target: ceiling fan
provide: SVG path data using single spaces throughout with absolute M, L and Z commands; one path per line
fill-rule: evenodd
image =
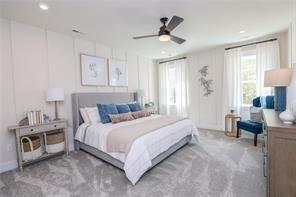
M 158 37 L 160 41 L 164 41 L 163 42 L 171 40 L 179 44 L 181 44 L 185 42 L 186 40 L 173 35 L 171 35 L 171 31 L 175 29 L 180 23 L 184 21 L 184 19 L 180 17 L 176 16 L 173 16 L 170 22 L 166 25 L 168 18 L 166 17 L 161 18 L 160 20 L 163 25 L 161 26 L 159 31 L 158 34 L 149 35 L 143 36 L 133 37 L 133 39 L 140 39 L 154 37 Z

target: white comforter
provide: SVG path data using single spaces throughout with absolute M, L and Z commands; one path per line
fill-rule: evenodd
M 108 154 L 124 163 L 124 170 L 128 179 L 134 184 L 138 181 L 143 174 L 152 166 L 151 160 L 168 149 L 173 145 L 183 138 L 188 135 L 192 135 L 194 140 L 198 140 L 199 136 L 196 128 L 192 121 L 188 119 L 183 120 L 168 126 L 158 129 L 143 136 L 139 138 L 135 141 L 131 147 L 130 151 L 126 157 L 124 153 L 110 152 L 112 153 L 106 151 L 106 145 L 108 133 L 114 128 L 120 127 L 125 125 L 129 125 L 149 119 L 153 118 L 157 118 L 161 115 L 151 115 L 153 116 L 138 119 L 131 121 L 114 124 L 110 123 L 106 124 L 99 123 L 91 124 L 82 124 L 78 129 L 75 136 L 75 139 L 88 145 L 98 149 Z

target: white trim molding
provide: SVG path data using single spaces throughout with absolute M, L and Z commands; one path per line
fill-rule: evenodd
M 6 162 L 0 163 L 0 173 L 1 173 L 15 169 L 18 167 L 17 160 L 10 160 L 12 161 L 8 161 Z

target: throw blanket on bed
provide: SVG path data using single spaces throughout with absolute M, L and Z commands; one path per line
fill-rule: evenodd
M 108 135 L 107 140 L 107 151 L 110 152 L 118 152 L 125 153 L 125 155 L 127 155 L 134 141 L 138 138 L 146 134 L 154 131 L 161 128 L 175 123 L 182 120 L 186 119 L 186 118 L 167 116 L 163 116 L 155 119 L 150 119 L 146 121 L 137 123 L 138 124 L 129 125 L 111 130 Z

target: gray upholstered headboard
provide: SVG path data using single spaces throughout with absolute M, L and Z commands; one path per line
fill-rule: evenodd
M 80 124 L 84 123 L 80 114 L 79 109 L 83 107 L 96 107 L 97 104 L 101 103 L 101 104 L 122 103 L 137 101 L 137 94 L 135 93 L 114 92 L 110 93 L 76 93 L 72 94 L 72 106 L 73 120 L 73 124 L 74 136 Z

